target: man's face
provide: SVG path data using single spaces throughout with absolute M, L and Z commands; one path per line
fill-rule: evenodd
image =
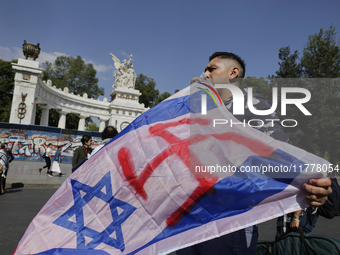
M 230 68 L 225 67 L 227 66 L 224 60 L 217 57 L 216 57 L 209 62 L 205 69 L 205 73 L 204 73 L 207 78 L 212 79 L 221 78 L 225 78 L 229 79 L 230 77 Z
M 92 139 L 88 140 L 88 142 L 85 142 L 85 145 L 90 146 L 92 145 Z

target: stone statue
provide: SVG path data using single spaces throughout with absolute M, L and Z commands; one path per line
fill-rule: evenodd
M 36 60 L 38 57 L 40 53 L 40 45 L 38 42 L 37 45 L 29 44 L 24 39 L 24 43 L 22 47 L 23 51 L 23 53 L 26 59 L 29 57 L 33 58 L 33 60 Z
M 133 55 L 131 53 L 130 58 L 128 61 L 125 58 L 122 63 L 120 61 L 116 56 L 111 53 L 110 54 L 114 62 L 114 67 L 119 71 L 114 74 L 115 81 L 113 85 L 113 87 L 123 87 L 130 88 L 134 89 L 136 80 L 136 75 L 133 69 L 133 64 L 131 63 Z

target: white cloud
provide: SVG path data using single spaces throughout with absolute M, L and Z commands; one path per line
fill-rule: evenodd
M 87 63 L 91 63 L 96 71 L 99 72 L 106 72 L 106 71 L 114 69 L 115 68 L 111 65 L 108 65 L 98 64 L 91 60 L 84 59 L 85 62 Z
M 14 47 L 12 51 L 9 47 L 4 47 L 0 46 L 0 58 L 1 58 L 5 60 L 9 61 L 24 57 L 23 52 L 22 54 L 22 49 L 18 48 L 19 47 Z
M 128 54 L 124 52 L 122 52 L 120 53 L 128 59 L 126 60 L 130 59 L 130 55 L 132 54 Z
M 43 62 L 47 61 L 51 63 L 55 63 L 54 62 L 58 56 L 69 56 L 66 53 L 54 52 L 49 53 L 41 51 L 38 60 L 41 63 L 45 63 Z
M 22 58 L 26 58 L 25 57 L 22 51 L 22 48 L 14 47 L 11 49 L 7 47 L 0 46 L 0 58 L 4 59 L 5 60 L 10 61 L 14 59 Z M 42 63 L 46 61 L 53 63 L 58 56 L 66 55 L 67 57 L 67 54 L 58 52 L 53 52 L 49 53 L 41 51 L 40 53 L 37 61 L 40 63 Z
M 15 47 L 11 49 L 7 47 L 0 46 L 0 58 L 9 61 L 14 60 L 20 58 L 25 58 L 24 56 L 21 48 Z M 51 62 L 49 63 L 54 63 L 55 59 L 59 56 L 70 56 L 65 53 L 57 52 L 52 52 L 48 53 L 48 52 L 41 51 L 37 60 L 39 63 L 43 63 L 46 61 Z M 109 70 L 114 70 L 116 69 L 112 65 L 108 65 L 98 64 L 91 60 L 83 59 L 87 63 L 91 63 L 97 72 L 101 73 L 105 72 Z

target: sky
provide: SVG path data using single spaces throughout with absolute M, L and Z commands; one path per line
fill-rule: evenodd
M 292 51 L 298 50 L 301 56 L 309 36 L 318 32 L 322 27 L 325 31 L 333 24 L 338 32 L 340 31 L 340 1 L 336 0 L 323 1 L 309 0 L 295 1 L 291 0 L 271 1 L 258 0 L 218 1 L 187 0 L 177 1 L 128 0 L 124 1 L 108 0 L 92 1 L 88 0 L 56 1 L 31 0 L 29 1 L 0 1 L 0 58 L 7 60 L 23 58 L 22 45 L 24 40 L 33 44 L 40 43 L 41 53 L 37 60 L 40 64 L 46 61 L 53 62 L 57 56 L 64 55 L 75 57 L 79 55 L 88 63 L 92 63 L 97 72 L 98 85 L 105 88 L 105 96 L 109 99 L 114 81 L 113 74 L 115 70 L 110 53 L 116 55 L 121 61 L 133 54 L 134 69 L 137 75 L 141 73 L 155 80 L 157 89 L 162 93 L 166 91 L 173 94 L 176 89 L 182 89 L 189 85 L 190 78 L 200 76 L 208 62 L 209 56 L 217 51 L 226 51 L 235 53 L 246 61 L 246 76 L 265 77 L 274 74 L 279 68 L 278 52 L 281 47 L 290 46 Z

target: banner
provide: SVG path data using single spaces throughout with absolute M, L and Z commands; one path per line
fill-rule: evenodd
M 312 178 L 323 178 L 327 171 L 312 169 L 313 164 L 322 168 L 329 162 L 291 145 L 275 140 L 269 136 L 251 127 L 240 125 L 216 125 L 216 119 L 227 119 L 239 123 L 225 107 L 220 100 L 215 89 L 208 84 L 195 83 L 142 114 L 67 179 L 32 221 L 20 242 L 15 254 L 164 254 L 278 217 L 306 206 L 301 190 L 302 184 Z M 207 97 L 207 115 L 202 114 L 201 99 L 206 90 L 213 96 Z

